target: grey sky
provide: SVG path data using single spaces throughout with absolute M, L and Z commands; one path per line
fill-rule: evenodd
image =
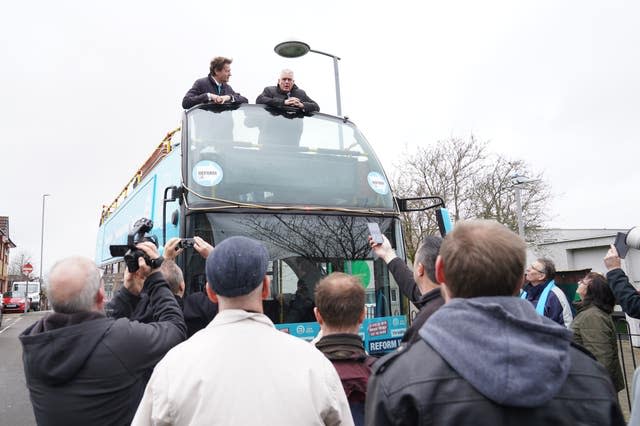
M 6 3 L 0 28 L 0 159 L 5 183 L 0 194 L 0 215 L 10 215 L 12 241 L 39 261 L 41 194 L 52 193 L 46 209 L 45 270 L 57 259 L 76 253 L 92 257 L 101 206 L 110 202 L 167 132 L 178 125 L 181 98 L 196 78 L 206 75 L 212 55 L 233 56 L 231 86 L 253 102 L 264 86 L 274 84 L 280 68 L 294 69 L 297 83 L 328 113 L 335 113 L 332 60 L 315 54 L 287 61 L 274 54 L 272 46 L 287 38 L 300 38 L 316 49 L 342 56 L 340 66 L 343 110 L 363 131 L 390 172 L 403 146 L 427 145 L 448 137 L 475 134 L 479 140 L 489 140 L 491 150 L 526 161 L 535 169 L 544 171 L 554 192 L 550 226 L 627 228 L 640 223 L 635 185 L 640 181 L 635 140 L 640 132 L 640 60 L 639 3 L 622 1 L 386 2 L 342 1 L 290 4 L 269 1 L 217 2 L 206 1 L 130 2 L 39 1 Z

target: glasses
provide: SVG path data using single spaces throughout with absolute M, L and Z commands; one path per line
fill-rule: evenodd
M 545 274 L 545 272 L 537 268 L 533 265 L 532 266 L 531 264 L 529 268 L 534 270 L 540 273 Z

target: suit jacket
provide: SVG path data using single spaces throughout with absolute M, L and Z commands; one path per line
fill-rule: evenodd
M 182 102 L 182 106 L 185 110 L 199 104 L 208 103 L 209 101 L 207 93 L 217 94 L 217 86 L 210 74 L 209 76 L 201 78 L 195 81 L 191 89 L 185 95 Z M 228 95 L 232 97 L 231 103 L 248 103 L 248 99 L 233 90 L 231 86 L 223 82 L 220 95 Z
M 265 88 L 261 94 L 257 97 L 256 102 L 258 104 L 262 104 L 274 107 L 284 107 L 284 102 L 288 97 L 287 92 L 282 91 L 278 86 L 270 86 Z M 296 97 L 303 103 L 304 107 L 303 112 L 314 112 L 320 110 L 319 105 L 308 96 L 305 91 L 299 88 L 294 84 L 290 92 L 289 93 L 291 97 Z

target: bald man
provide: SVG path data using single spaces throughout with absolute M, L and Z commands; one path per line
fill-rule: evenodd
M 160 270 L 160 257 L 153 243 L 146 242 L 136 245 L 154 261 L 155 270 L 148 266 L 143 258 L 139 258 L 139 269 L 134 273 L 125 270 L 123 291 L 138 295 L 143 289 L 150 295 L 156 323 L 144 324 L 124 318 L 116 319 L 106 317 L 104 313 L 105 293 L 99 270 L 89 258 L 74 257 L 59 261 L 50 271 L 47 293 L 53 312 L 26 329 L 20 336 L 23 347 L 23 364 L 37 425 L 64 425 L 68 424 L 119 425 L 130 423 L 144 391 L 148 377 L 155 364 L 173 347 L 185 339 L 186 328 L 181 311 Z

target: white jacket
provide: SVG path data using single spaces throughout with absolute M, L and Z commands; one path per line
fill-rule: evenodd
M 353 425 L 350 409 L 339 377 L 330 361 L 312 345 L 275 329 L 272 322 L 265 315 L 241 310 L 222 310 L 207 327 L 170 351 L 154 370 L 132 423 L 136 425 Z
M 553 286 L 552 291 L 558 299 L 562 307 L 563 311 L 563 319 L 565 327 L 569 329 L 571 324 L 573 320 L 573 316 L 570 304 L 563 290 L 556 285 Z

